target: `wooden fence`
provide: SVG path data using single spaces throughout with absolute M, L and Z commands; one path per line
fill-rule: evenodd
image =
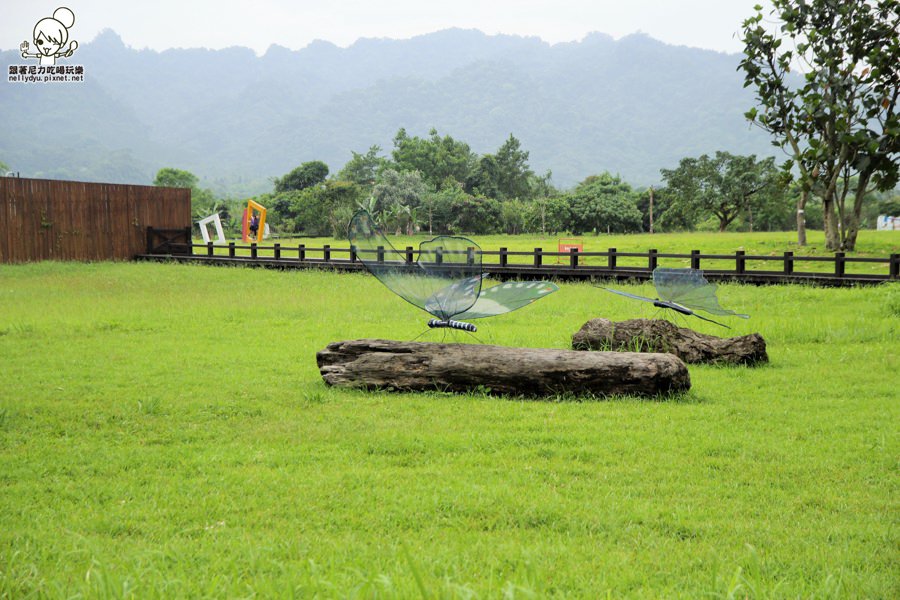
M 900 280 L 900 253 L 886 257 L 852 257 L 840 251 L 831 256 L 797 256 L 790 251 L 777 255 L 748 255 L 743 250 L 730 254 L 702 254 L 698 249 L 687 253 L 664 253 L 652 248 L 647 252 L 619 252 L 615 247 L 603 252 L 547 252 L 540 248 L 529 251 L 511 251 L 502 247 L 495 251 L 471 251 L 472 259 L 477 256 L 481 259 L 484 272 L 502 279 L 513 278 L 532 279 L 545 278 L 568 279 L 650 279 L 655 268 L 662 266 L 702 269 L 709 280 L 734 280 L 755 284 L 804 282 L 835 286 L 878 283 L 891 280 Z M 169 258 L 214 264 L 239 264 L 279 268 L 321 268 L 350 271 L 365 269 L 352 248 L 310 247 L 303 244 L 288 246 L 276 243 L 270 246 L 229 244 L 225 245 L 187 243 L 183 237 L 155 247 L 148 246 L 147 253 L 140 258 L 156 259 Z M 383 249 L 374 250 L 376 260 L 412 265 L 417 251 L 408 245 L 394 255 Z
M 147 228 L 191 228 L 190 189 L 4 177 L 0 177 L 0 263 L 8 263 L 47 260 L 131 260 L 147 248 Z

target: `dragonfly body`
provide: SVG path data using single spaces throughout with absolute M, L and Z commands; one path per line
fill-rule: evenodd
M 680 305 L 674 302 L 655 299 L 653 302 L 654 306 L 661 308 L 671 309 L 682 314 L 687 315 L 695 315 L 694 311 L 686 307 Z
M 476 332 L 477 328 L 475 325 L 450 319 L 445 320 L 431 319 L 427 322 L 428 328 L 448 328 L 471 332 Z

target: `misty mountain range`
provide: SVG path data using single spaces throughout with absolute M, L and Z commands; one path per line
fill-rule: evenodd
M 636 186 L 659 182 L 659 168 L 674 168 L 680 158 L 723 150 L 741 154 L 771 155 L 775 150 L 764 133 L 750 128 L 742 115 L 754 102 L 736 69 L 741 55 L 667 45 L 639 33 L 617 40 L 603 34 L 592 34 L 579 42 L 551 45 L 538 39 L 451 29 L 405 40 L 363 39 L 345 49 L 319 40 L 296 52 L 274 44 L 261 58 L 248 48 L 147 50 L 129 48 L 109 29 L 59 63 L 84 65 L 85 82 L 41 84 L 2 83 L 0 105 L 0 159 L 25 176 L 149 184 L 160 167 L 177 167 L 195 172 L 204 187 L 238 196 L 272 190 L 271 179 L 308 160 L 323 160 L 335 174 L 352 155 L 378 143 L 388 156 L 397 130 L 403 126 L 410 135 L 427 136 L 430 129 L 466 142 L 479 154 L 496 151 L 512 132 L 530 153 L 530 166 L 538 173 L 553 171 L 553 184 L 566 188 L 592 174 L 610 170 Z M 11 50 L 0 52 L 3 65 L 37 64 Z

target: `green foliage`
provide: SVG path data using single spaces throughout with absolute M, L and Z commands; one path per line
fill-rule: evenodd
M 11 171 L 11 167 L 6 163 L 2 161 L 0 161 L 0 176 L 4 176 L 9 172 Z
M 476 156 L 465 142 L 454 140 L 449 134 L 441 138 L 436 129 L 432 128 L 427 139 L 409 136 L 402 127 L 394 137 L 393 161 L 397 171 L 418 171 L 425 182 L 437 189 L 448 180 L 459 182 L 466 182 L 476 160 Z
M 544 234 L 548 233 L 555 234 L 567 229 L 571 221 L 571 211 L 570 206 L 566 198 L 561 196 L 542 196 L 525 204 L 525 231 Z
M 197 176 L 188 171 L 175 168 L 168 167 L 159 169 L 153 182 L 154 186 L 162 187 L 193 188 L 197 187 L 199 180 Z
M 370 188 L 374 186 L 377 177 L 386 166 L 388 161 L 385 157 L 379 156 L 381 149 L 378 145 L 372 145 L 364 155 L 351 150 L 352 157 L 337 175 L 337 179 L 354 183 L 363 188 Z
M 323 161 L 310 161 L 302 164 L 291 171 L 282 177 L 274 179 L 275 192 L 277 193 L 302 190 L 323 183 L 327 177 L 329 172 L 328 166 Z
M 459 184 L 451 184 L 447 182 L 440 190 L 428 194 L 424 197 L 419 216 L 422 231 L 431 234 L 450 233 L 455 219 L 455 207 L 470 197 Z
M 374 216 L 384 210 L 390 210 L 399 205 L 414 208 L 420 205 L 424 196 L 428 193 L 428 188 L 418 171 L 398 171 L 388 168 L 381 173 L 373 190 L 373 198 L 375 199 Z
M 333 236 L 342 240 L 346 235 L 346 229 L 353 211 L 363 195 L 363 191 L 354 183 L 343 181 L 328 180 L 321 185 L 274 194 L 271 201 L 271 205 L 281 224 L 283 232 L 294 232 L 309 236 Z
M 871 2 L 833 2 L 829 0 L 772 0 L 772 19 L 764 19 L 762 6 L 756 6 L 756 15 L 746 20 L 743 27 L 745 87 L 753 87 L 758 104 L 745 115 L 773 136 L 774 143 L 786 150 L 798 174 L 802 194 L 815 193 L 822 198 L 829 249 L 853 249 L 861 222 L 862 206 L 870 186 L 881 191 L 895 187 L 900 169 L 900 116 L 896 111 L 900 81 L 900 37 L 896 34 L 900 15 L 897 0 L 879 0 Z M 802 63 L 804 74 L 801 78 L 790 72 Z M 846 203 L 852 188 L 852 204 Z M 855 187 L 848 185 L 855 176 Z
M 900 217 L 900 195 L 894 195 L 893 197 L 884 199 L 877 204 L 878 210 L 877 209 L 878 215 L 882 215 Z
M 495 154 L 482 156 L 478 161 L 468 180 L 466 188 L 473 192 L 500 200 L 523 199 L 529 199 L 533 196 L 532 183 L 535 175 L 528 165 L 529 152 L 522 150 L 520 141 L 511 134 Z
M 191 188 L 191 206 L 192 218 L 195 220 L 203 218 L 215 212 L 224 212 L 223 219 L 228 218 L 228 211 L 224 203 L 221 199 L 216 198 L 212 190 L 199 187 L 199 178 L 191 172 L 175 168 L 168 167 L 160 169 L 157 173 L 153 183 L 154 186 L 162 187 Z
M 452 233 L 481 234 L 491 233 L 500 230 L 502 223 L 502 204 L 496 200 L 479 196 L 475 197 L 466 195 L 457 198 L 452 205 L 453 216 L 448 227 Z
M 526 214 L 528 203 L 520 200 L 508 200 L 500 203 L 501 207 L 501 228 L 502 232 L 510 235 L 515 235 L 521 233 L 525 230 Z
M 668 209 L 686 222 L 695 223 L 713 216 L 717 219 L 719 231 L 723 231 L 738 217 L 743 214 L 751 215 L 755 209 L 784 203 L 784 179 L 775 166 L 773 157 L 758 161 L 755 156 L 737 156 L 718 150 L 713 158 L 704 154 L 698 158 L 683 158 L 676 170 L 661 169 L 662 174 L 667 186 Z
M 641 228 L 642 216 L 636 207 L 637 195 L 628 184 L 622 181 L 620 177 L 607 173 L 589 177 L 579 184 L 573 192 L 567 196 L 571 217 L 570 228 L 574 233 L 591 232 L 639 232 Z

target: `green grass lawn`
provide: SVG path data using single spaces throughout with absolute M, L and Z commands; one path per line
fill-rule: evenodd
M 668 400 L 558 398 L 542 401 L 472 395 L 371 393 L 327 388 L 319 377 L 314 354 L 330 341 L 368 337 L 408 340 L 422 333 L 426 317 L 367 275 L 139 263 L 43 264 L 0 266 L 0 355 L 6 384 L 0 392 L 0 597 L 122 597 L 599 598 L 895 598 L 900 596 L 900 436 L 900 343 L 900 284 L 861 288 L 719 286 L 721 304 L 753 317 L 729 320 L 734 335 L 759 331 L 767 340 L 771 364 L 757 368 L 691 367 L 692 391 Z M 652 308 L 583 284 L 563 283 L 559 292 L 521 311 L 478 322 L 482 342 L 566 349 L 572 333 L 593 316 L 620 319 L 655 316 Z M 717 326 L 693 320 L 690 326 L 720 335 Z M 624 288 L 649 294 L 650 284 Z
M 693 232 L 650 234 L 583 235 L 576 238 L 583 242 L 584 252 L 607 252 L 611 247 L 620 252 L 645 253 L 651 249 L 670 254 L 688 254 L 692 250 L 700 250 L 702 254 L 734 255 L 735 251 L 742 250 L 748 255 L 782 257 L 785 251 L 792 251 L 796 257 L 833 256 L 833 252 L 825 250 L 824 232 L 811 230 L 808 234 L 808 246 L 797 247 L 795 232 Z M 557 236 L 524 235 L 510 236 L 503 235 L 469 236 L 485 251 L 496 251 L 504 247 L 513 252 L 531 252 L 540 247 L 546 252 L 557 252 L 559 239 L 571 235 L 564 233 Z M 850 257 L 874 257 L 883 258 L 900 251 L 900 231 L 884 231 L 864 230 L 860 232 L 856 252 L 846 253 Z M 271 256 L 273 243 L 282 244 L 284 257 L 297 258 L 297 244 L 305 244 L 310 258 L 322 258 L 322 247 L 327 244 L 334 249 L 349 249 L 349 241 L 330 238 L 271 238 L 260 244 L 259 256 Z M 846 265 L 847 273 L 888 274 L 887 263 L 850 263 Z M 830 262 L 799 261 L 794 265 L 797 272 L 833 272 L 835 266 Z M 419 243 L 434 236 L 419 235 L 415 236 L 389 236 L 390 241 L 399 251 L 408 246 L 418 247 Z M 706 269 L 734 270 L 735 266 L 734 258 L 724 260 L 709 260 L 700 265 Z M 783 263 L 768 261 L 747 261 L 747 269 L 780 271 Z M 659 259 L 659 266 L 676 268 L 690 266 L 690 259 Z M 647 266 L 647 258 L 619 257 L 618 266 Z M 608 263 L 606 257 L 582 257 L 580 264 L 604 266 Z M 510 256 L 508 262 L 531 264 L 532 257 Z M 495 264 L 499 262 L 498 256 L 486 256 L 483 262 Z M 559 260 L 566 263 L 566 258 L 545 257 L 545 263 L 550 264 Z M 227 247 L 216 247 L 216 255 L 228 255 Z M 348 259 L 348 252 L 334 252 L 334 258 Z M 238 248 L 237 255 L 249 256 L 249 250 Z M 237 239 L 236 244 L 241 247 L 244 243 Z M 198 238 L 194 242 L 199 244 L 203 241 Z

